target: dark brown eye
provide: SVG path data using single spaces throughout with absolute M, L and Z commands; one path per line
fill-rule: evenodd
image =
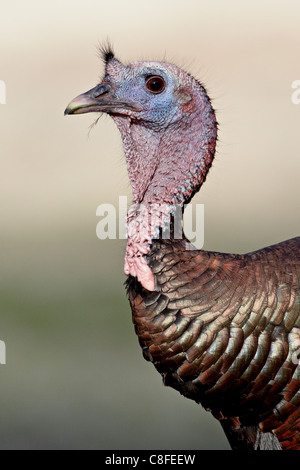
M 158 94 L 162 92 L 165 88 L 165 83 L 163 79 L 159 76 L 153 76 L 149 78 L 148 78 L 146 82 L 146 86 L 149 91 L 154 94 Z

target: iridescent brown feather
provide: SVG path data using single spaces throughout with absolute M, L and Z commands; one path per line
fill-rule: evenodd
M 153 363 L 162 376 L 164 383 L 176 389 L 183 395 L 200 403 L 220 421 L 233 448 L 258 448 L 269 433 L 269 446 L 276 449 L 276 435 L 283 449 L 300 449 L 300 365 L 294 360 L 295 346 L 300 339 L 300 238 L 296 238 L 246 255 L 238 255 L 186 250 L 185 241 L 167 240 L 155 240 L 149 259 L 150 266 L 156 277 L 157 291 L 149 293 L 133 278 L 129 278 L 127 287 L 135 327 L 145 358 Z

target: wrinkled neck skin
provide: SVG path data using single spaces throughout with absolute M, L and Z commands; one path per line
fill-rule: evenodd
M 156 288 L 154 276 L 148 264 L 146 256 L 150 252 L 153 239 L 159 236 L 160 228 L 164 228 L 169 223 L 177 205 L 183 207 L 199 189 L 204 180 L 211 165 L 214 156 L 217 132 L 217 126 L 214 112 L 205 94 L 205 101 L 200 103 L 191 102 L 186 105 L 190 108 L 189 113 L 185 113 L 184 118 L 170 124 L 163 129 L 157 129 L 150 124 L 146 127 L 128 117 L 113 116 L 113 118 L 120 130 L 127 162 L 128 172 L 133 192 L 133 203 L 128 212 L 127 219 L 127 243 L 124 268 L 125 275 L 131 275 L 137 278 L 144 288 L 152 292 Z

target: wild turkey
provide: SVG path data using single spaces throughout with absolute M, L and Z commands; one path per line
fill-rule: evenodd
M 217 134 L 217 124 L 214 111 L 203 86 L 190 75 L 174 65 L 160 62 L 135 62 L 125 66 L 117 59 L 109 48 L 102 52 L 105 63 L 105 76 L 99 85 L 74 99 L 67 107 L 65 114 L 104 112 L 110 115 L 120 130 L 133 192 L 133 203 L 128 213 L 128 236 L 124 269 L 127 276 L 127 291 L 131 306 L 135 328 L 145 358 L 153 363 L 162 376 L 164 384 L 173 387 L 183 395 L 200 403 L 219 420 L 233 449 L 300 449 L 300 370 L 298 353 L 300 348 L 300 237 L 289 240 L 245 255 L 211 252 L 189 248 L 186 238 L 176 239 L 174 235 L 174 208 L 188 203 L 204 182 L 214 156 Z M 164 228 L 170 222 L 172 229 L 168 240 L 164 238 Z

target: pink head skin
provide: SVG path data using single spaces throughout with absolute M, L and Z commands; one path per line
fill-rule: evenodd
M 170 219 L 175 205 L 182 205 L 188 202 L 204 181 L 214 156 L 217 134 L 217 125 L 214 112 L 209 99 L 203 87 L 191 76 L 174 65 L 160 62 L 135 62 L 125 66 L 115 58 L 111 51 L 106 51 L 104 55 L 106 66 L 104 79 L 95 88 L 75 98 L 68 106 L 64 114 L 76 114 L 95 111 L 109 113 L 120 130 L 127 162 L 128 172 L 133 192 L 133 203 L 128 213 L 127 226 L 127 244 L 124 269 L 125 274 L 135 276 L 143 286 L 150 291 L 155 290 L 155 279 L 147 261 L 147 255 L 151 249 L 151 244 L 159 229 Z

